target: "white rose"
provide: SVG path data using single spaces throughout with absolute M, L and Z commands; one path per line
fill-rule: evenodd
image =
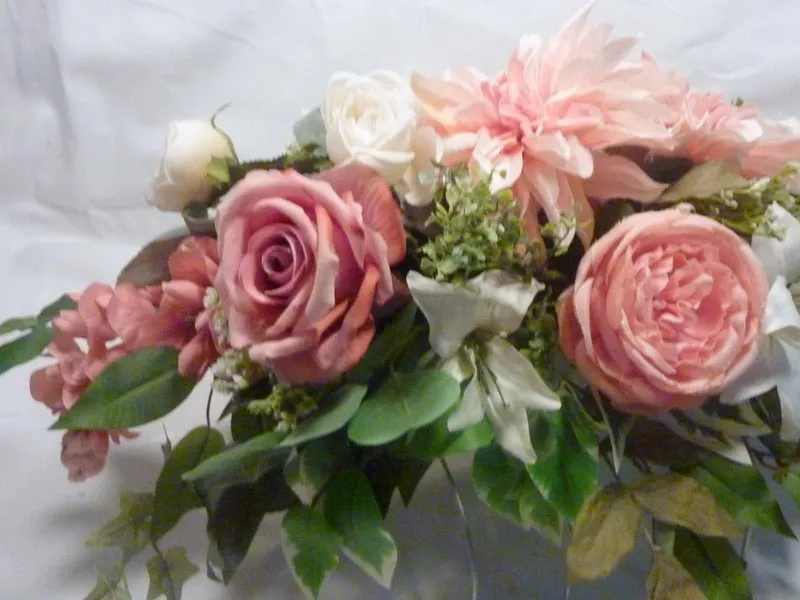
M 148 200 L 152 204 L 165 211 L 180 211 L 193 201 L 203 203 L 208 201 L 213 185 L 207 175 L 207 169 L 212 157 L 227 158 L 235 155 L 227 137 L 215 128 L 210 122 L 197 120 L 174 121 L 169 127 L 164 156 L 156 174 Z
M 365 76 L 348 73 L 336 73 L 330 79 L 322 109 L 326 130 L 326 145 L 329 158 L 335 165 L 354 160 L 379 172 L 391 185 L 400 182 L 413 159 L 412 143 L 417 121 L 416 100 L 407 81 L 397 74 L 389 71 L 379 71 Z

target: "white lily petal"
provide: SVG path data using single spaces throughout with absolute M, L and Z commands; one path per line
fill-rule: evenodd
M 475 425 L 481 421 L 484 416 L 484 396 L 476 376 L 467 387 L 461 400 L 459 407 L 455 412 L 451 414 L 448 420 L 448 427 L 450 431 L 459 431 Z
M 800 343 L 800 316 L 784 277 L 780 275 L 777 276 L 768 293 L 767 302 L 764 318 L 764 330 L 767 335 L 779 340 L 796 344 Z
M 561 405 L 560 398 L 546 384 L 533 366 L 513 345 L 497 335 L 482 348 L 483 352 L 482 357 L 493 377 L 490 388 L 493 393 L 497 391 L 502 397 L 503 404 L 513 407 L 519 406 L 539 410 L 558 410 Z
M 457 381 L 461 383 L 473 376 L 475 372 L 474 357 L 469 350 L 462 349 L 450 358 L 444 361 L 438 370 L 452 377 Z
M 733 405 L 742 403 L 758 396 L 775 387 L 776 383 L 773 371 L 774 357 L 776 352 L 781 352 L 776 343 L 767 337 L 760 344 L 758 353 L 754 362 L 742 375 L 731 383 L 720 395 L 720 402 L 724 404 Z
M 781 344 L 783 351 L 778 360 L 774 362 L 773 367 L 781 408 L 781 438 L 789 440 L 800 440 L 800 347 L 793 344 Z
M 446 283 L 438 282 L 413 271 L 408 274 L 406 281 L 412 296 L 429 323 L 431 348 L 441 357 L 448 358 L 455 354 L 461 346 L 466 336 L 481 326 L 486 320 L 487 308 L 484 301 L 474 292 L 465 288 Z
M 510 454 L 526 464 L 530 464 L 536 462 L 536 454 L 531 442 L 528 418 L 526 410 L 521 406 L 511 406 L 507 407 L 497 402 L 498 398 L 493 398 L 486 407 L 486 413 L 492 425 L 495 439 L 500 446 Z
M 483 273 L 467 282 L 466 287 L 475 292 L 487 303 L 488 309 L 487 322 L 483 323 L 481 328 L 496 333 L 510 333 L 516 331 L 521 325 L 523 319 L 530 305 L 535 297 L 545 286 L 534 279 L 528 284 L 505 272 L 497 270 L 492 270 Z
M 415 301 L 427 319 L 430 327 L 430 343 L 435 352 L 443 358 L 450 358 L 462 344 L 466 336 L 477 330 L 499 333 L 509 333 L 518 329 L 533 299 L 543 287 L 536 279 L 527 284 L 501 271 L 487 271 L 467 282 L 465 287 L 439 282 L 412 271 L 408 274 L 406 282 Z
M 800 223 L 784 208 L 775 202 L 769 208 L 767 213 L 774 228 L 783 234 L 781 239 L 755 234 L 752 239 L 751 247 L 762 263 L 769 282 L 773 282 L 777 276 L 782 275 L 792 281 L 800 272 Z

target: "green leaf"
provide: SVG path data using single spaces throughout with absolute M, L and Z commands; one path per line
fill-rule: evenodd
M 195 490 L 206 508 L 208 520 L 207 532 L 221 559 L 223 582 L 228 583 L 246 555 L 258 528 L 265 514 L 283 511 L 297 504 L 297 498 L 286 484 L 281 467 L 269 470 L 254 481 L 207 478 L 195 482 Z
M 555 447 L 548 455 L 529 467 L 530 475 L 540 491 L 550 504 L 558 508 L 562 515 L 571 523 L 575 521 L 581 508 L 585 501 L 597 487 L 597 450 L 595 434 L 582 423 L 573 418 L 566 403 L 559 412 L 547 413 L 544 418 L 549 419 L 555 431 Z
M 395 491 L 399 492 L 405 505 L 409 504 L 415 491 L 431 464 L 431 460 L 412 457 L 402 457 L 383 452 L 376 455 L 370 456 L 363 466 L 363 471 L 369 480 L 375 494 L 382 513 L 385 517 L 388 513 Z
M 364 356 L 354 368 L 346 375 L 349 380 L 360 383 L 368 383 L 377 370 L 392 363 L 403 350 L 413 334 L 412 328 L 417 311 L 417 306 L 412 300 L 374 338 Z
M 392 452 L 399 455 L 408 455 L 429 458 L 438 458 L 466 452 L 470 452 L 489 445 L 493 439 L 493 432 L 490 423 L 484 419 L 477 424 L 461 431 L 451 432 L 447 424 L 451 411 L 447 413 L 429 425 L 410 432 L 406 439 L 399 440 L 393 444 Z
M 187 580 L 200 570 L 187 558 L 185 548 L 172 548 L 162 556 L 158 554 L 153 555 L 147 562 L 147 570 L 149 577 L 149 584 L 147 600 L 155 600 L 163 595 L 169 600 L 181 600 L 183 586 Z
M 749 185 L 749 181 L 723 161 L 716 160 L 705 163 L 694 168 L 685 175 L 665 193 L 660 197 L 658 201 L 669 202 L 677 202 L 687 199 L 708 197 L 727 189 L 743 188 Z
M 668 552 L 660 551 L 654 551 L 654 560 L 647 579 L 648 600 L 706 600 L 706 597 L 689 572 L 683 566 L 678 559 Z
M 397 549 L 392 537 L 384 527 L 381 512 L 369 481 L 361 471 L 352 468 L 335 474 L 324 495 L 323 512 L 327 521 L 341 538 L 341 547 L 346 556 L 383 587 L 390 590 L 392 578 L 397 561 Z
M 183 474 L 183 479 L 187 481 L 195 481 L 200 479 L 207 478 L 226 471 L 239 470 L 244 469 L 263 458 L 267 454 L 275 450 L 286 434 L 275 432 L 266 432 L 243 443 L 229 448 L 209 458 L 193 469 Z
M 626 556 L 633 551 L 638 530 L 642 520 L 642 510 L 628 493 L 619 486 L 611 486 L 596 491 L 583 506 L 576 520 L 566 558 L 570 578 L 579 581 L 591 581 L 608 576 Z
M 181 228 L 177 232 L 173 231 L 148 243 L 123 267 L 117 278 L 117 284 L 124 283 L 129 283 L 137 287 L 158 285 L 171 279 L 168 262 L 169 257 L 190 234 L 185 228 Z
M 674 555 L 692 576 L 702 590 L 708 600 L 752 600 L 753 596 L 745 572 L 744 564 L 729 541 L 724 538 L 705 538 L 682 528 L 677 528 L 673 549 Z
M 784 487 L 797 505 L 800 506 L 800 473 L 793 470 L 791 471 L 787 471 L 780 474 L 776 473 L 774 479 Z
M 754 466 L 747 466 L 710 454 L 704 457 L 702 461 L 686 473 L 696 479 L 710 490 L 720 505 L 726 509 L 742 527 L 757 526 L 771 530 L 788 537 L 795 537 L 782 512 L 780 506 L 773 496 L 760 472 Z
M 225 442 L 223 437 L 217 430 L 204 427 L 200 427 L 191 431 L 173 448 L 162 469 L 156 484 L 151 523 L 151 539 L 158 540 L 177 524 L 183 515 L 193 509 L 202 507 L 202 504 L 191 485 L 182 479 L 182 475 L 196 466 L 201 462 L 218 453 L 224 448 Z
M 456 380 L 441 372 L 432 370 L 425 370 L 390 376 L 383 385 L 364 401 L 349 424 L 348 433 L 351 440 L 363 446 L 376 446 L 393 441 L 408 431 L 430 424 L 452 407 L 461 397 L 461 388 Z
M 229 170 L 231 164 L 229 159 L 224 157 L 213 156 L 207 165 L 206 175 L 215 187 L 222 187 L 230 185 L 230 174 Z
M 178 372 L 178 350 L 166 347 L 151 347 L 139 350 L 123 357 L 109 365 L 91 383 L 75 405 L 58 419 L 51 429 L 125 429 L 145 424 L 167 415 L 186 399 L 196 384 L 196 380 L 181 376 Z
M 359 408 L 368 388 L 362 385 L 348 385 L 337 389 L 325 400 L 321 411 L 302 423 L 281 441 L 280 445 L 286 447 L 301 444 L 310 440 L 328 435 L 347 424 Z
M 528 471 L 523 463 L 517 459 L 508 455 L 499 446 L 491 445 L 477 451 L 474 456 L 472 477 L 475 490 L 479 498 L 492 509 L 504 517 L 526 529 L 534 528 L 555 544 L 561 543 L 562 521 L 558 511 L 543 496 L 533 482 Z
M 154 494 L 133 492 L 122 490 L 119 495 L 120 510 L 119 515 L 102 526 L 87 539 L 86 545 L 90 547 L 120 547 L 126 560 L 135 554 L 149 542 L 150 521 L 153 507 Z
M 350 453 L 347 443 L 347 439 L 339 436 L 328 436 L 310 442 L 306 445 L 287 461 L 284 467 L 284 476 L 287 483 L 304 504 L 311 504 L 330 479 L 336 469 L 350 460 Z
M 41 325 L 48 325 L 62 310 L 74 310 L 77 306 L 76 302 L 68 295 L 63 295 L 52 303 L 43 308 L 37 316 L 36 318 L 40 326 Z
M 660 521 L 684 527 L 692 531 L 705 536 L 737 537 L 743 535 L 736 523 L 726 510 L 717 503 L 713 494 L 695 479 L 677 474 L 666 474 L 646 477 L 629 485 L 628 489 L 636 501 Z
M 233 411 L 231 415 L 230 426 L 233 440 L 238 443 L 242 443 L 251 439 L 265 432 L 266 429 L 261 415 L 255 414 L 243 406 Z
M 30 317 L 20 317 L 12 318 L 0 323 L 0 336 L 6 335 L 13 332 L 19 332 L 31 330 L 37 326 L 38 322 L 36 317 L 28 316 Z
M 88 594 L 84 600 L 133 600 L 124 575 L 124 561 L 112 567 L 104 568 L 105 567 L 98 568 L 97 582 L 95 586 Z
M 340 562 L 336 550 L 338 542 L 336 533 L 321 515 L 304 506 L 297 506 L 287 512 L 282 523 L 282 547 L 288 563 L 296 580 L 308 598 L 316 599 L 326 578 Z
M 55 336 L 55 331 L 49 327 L 43 326 L 37 326 L 30 332 L 0 346 L 0 374 L 4 373 L 14 367 L 32 360 L 40 356 L 45 349 Z

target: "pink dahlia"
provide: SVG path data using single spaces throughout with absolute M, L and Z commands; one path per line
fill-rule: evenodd
M 668 151 L 672 141 L 665 123 L 672 119 L 672 111 L 662 98 L 673 81 L 647 60 L 625 61 L 638 40 L 631 38 L 609 40 L 611 26 L 591 26 L 588 22 L 590 5 L 548 40 L 525 36 L 513 53 L 505 71 L 490 78 L 470 68 L 453 72 L 438 80 L 414 74 L 411 84 L 420 102 L 424 119 L 443 139 L 444 163 L 450 166 L 465 161 L 496 174 L 493 184 L 496 188 L 511 187 L 522 206 L 527 229 L 536 236 L 540 211 L 544 211 L 550 222 L 565 225 L 564 216 L 572 217 L 561 233 L 561 244 L 568 245 L 576 232 L 586 246 L 593 236 L 593 215 L 589 199 L 602 200 L 621 196 L 651 202 L 664 188 L 649 178 L 634 162 L 622 156 L 606 154 L 606 150 L 615 146 L 632 145 Z

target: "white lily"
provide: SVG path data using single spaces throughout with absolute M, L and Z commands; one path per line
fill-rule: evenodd
M 448 425 L 452 432 L 477 424 L 485 415 L 492 424 L 496 440 L 507 452 L 528 464 L 537 459 L 531 442 L 527 410 L 556 410 L 560 408 L 560 399 L 545 383 L 530 362 L 503 336 L 519 328 L 530 304 L 543 286 L 533 279 L 529 285 L 502 271 L 488 271 L 468 281 L 464 287 L 435 281 L 415 272 L 408 273 L 407 284 L 415 301 L 427 319 L 430 327 L 430 342 L 433 349 L 444 361 L 442 369 L 460 381 L 471 380 L 466 389 L 459 409 L 451 415 Z M 473 331 L 488 334 L 465 346 L 464 341 Z
M 764 334 L 755 363 L 723 392 L 720 400 L 728 405 L 744 402 L 776 387 L 780 399 L 782 418 L 781 436 L 786 439 L 800 439 L 800 316 L 786 282 L 795 280 L 800 273 L 800 223 L 782 206 L 773 203 L 767 212 L 773 229 L 781 238 L 755 234 L 750 245 L 762 264 L 770 284 L 763 324 Z

